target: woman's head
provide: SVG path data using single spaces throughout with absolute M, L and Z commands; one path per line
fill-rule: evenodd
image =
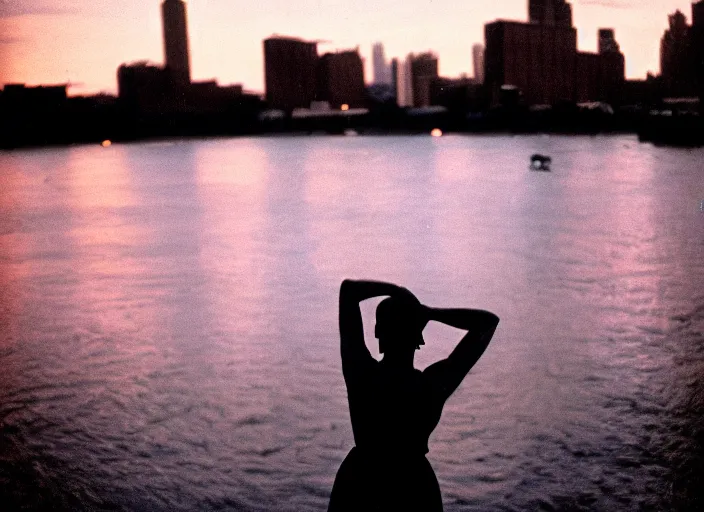
M 422 317 L 420 303 L 415 296 L 409 294 L 409 297 L 389 297 L 380 302 L 376 311 L 376 318 L 375 335 L 379 341 L 379 348 L 380 352 L 416 350 L 424 343 L 422 332 L 425 326 L 425 322 Z

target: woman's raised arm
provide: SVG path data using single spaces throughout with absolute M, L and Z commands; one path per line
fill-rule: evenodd
M 352 280 L 347 279 L 342 282 L 340 289 L 339 308 L 339 323 L 343 374 L 347 374 L 353 367 L 373 359 L 364 342 L 364 337 L 362 319 L 359 302 L 373 297 L 400 294 L 404 289 L 396 285 L 389 283 L 374 281 Z
M 424 371 L 443 400 L 447 399 L 456 389 L 470 370 L 483 354 L 493 336 L 499 322 L 499 318 L 491 312 L 471 309 L 446 309 L 425 307 L 425 314 L 429 320 L 436 321 L 460 329 L 467 330 L 466 334 L 447 358 L 431 365 Z

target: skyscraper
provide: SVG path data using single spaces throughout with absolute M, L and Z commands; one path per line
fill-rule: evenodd
M 692 26 L 697 27 L 704 27 L 704 0 L 702 0 L 692 4 Z
M 317 100 L 327 101 L 333 108 L 340 108 L 344 103 L 350 107 L 364 107 L 364 96 L 365 92 L 363 66 L 362 60 L 357 50 L 351 50 L 334 53 L 326 53 L 319 59 L 317 76 L 318 90 Z
M 390 69 L 385 57 L 383 44 L 380 42 L 376 42 L 372 47 L 373 82 L 376 84 L 390 84 L 391 82 Z
M 529 17 L 530 23 L 549 26 L 572 27 L 572 10 L 571 5 L 564 0 L 529 0 Z
M 176 83 L 183 85 L 190 83 L 190 63 L 188 39 L 186 9 L 185 3 L 181 0 L 164 0 L 162 7 L 162 16 L 164 41 L 165 63 L 167 69 L 171 74 Z
M 265 79 L 266 89 L 266 99 L 270 107 L 285 110 L 292 110 L 296 108 L 309 108 L 316 95 L 316 76 L 318 60 L 317 47 L 316 43 L 288 37 L 272 37 L 264 40 Z
M 479 44 L 475 44 L 472 49 L 473 59 L 473 63 L 474 79 L 480 84 L 484 82 L 484 49 L 483 45 Z
M 570 5 L 562 0 L 529 0 L 530 23 L 498 21 L 485 25 L 485 80 L 495 104 L 500 101 L 502 86 L 512 86 L 522 92 L 524 101 L 528 104 L 555 104 L 565 101 L 573 102 L 600 101 L 614 102 L 619 100 L 619 94 L 625 80 L 625 61 L 611 29 L 600 31 L 600 53 L 579 52 L 577 48 L 577 31 L 572 25 Z
M 426 52 L 418 55 L 411 56 L 410 65 L 413 105 L 415 107 L 423 107 L 430 106 L 430 93 L 432 81 L 438 78 L 438 59 L 436 55 L 430 52 Z
M 614 29 L 606 28 L 600 28 L 598 32 L 598 50 L 599 54 L 602 54 L 620 51 L 620 47 L 615 38 L 615 34 Z
M 661 73 L 666 93 L 672 95 L 688 95 L 692 93 L 692 78 L 690 29 L 685 14 L 678 10 L 669 17 L 669 28 L 661 38 Z

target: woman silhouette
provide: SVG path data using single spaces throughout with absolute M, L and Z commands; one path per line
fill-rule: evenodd
M 342 366 L 346 384 L 355 445 L 344 460 L 337 474 L 330 498 L 329 512 L 348 511 L 395 510 L 442 511 L 442 500 L 436 476 L 425 456 L 428 451 L 428 437 L 439 422 L 444 404 L 485 350 L 499 322 L 498 317 L 490 312 L 470 309 L 442 309 L 423 306 L 409 290 L 389 283 L 345 280 L 340 287 L 339 314 Z M 415 350 L 424 344 L 422 332 L 426 324 L 432 320 L 468 331 L 447 359 L 435 363 L 421 372 L 413 367 Z M 389 296 L 377 306 L 375 332 L 383 358 L 380 362 L 371 356 L 365 344 L 359 302 L 377 296 Z

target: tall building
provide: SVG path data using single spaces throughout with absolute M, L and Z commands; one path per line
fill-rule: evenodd
M 165 0 L 162 5 L 162 14 L 165 60 L 165 65 L 177 83 L 182 84 L 190 84 L 190 61 L 188 40 L 186 8 L 185 3 L 181 0 Z
M 600 28 L 598 32 L 598 50 L 599 54 L 603 54 L 620 51 L 620 47 L 615 38 L 615 30 L 608 28 Z
M 525 102 L 529 104 L 553 104 L 563 101 L 574 101 L 574 78 L 576 69 L 577 39 L 576 29 L 570 27 L 546 26 L 535 24 L 506 21 L 498 21 L 485 25 L 486 48 L 485 53 L 485 83 L 489 86 L 493 102 L 497 104 L 502 85 L 516 86 L 523 93 Z
M 364 101 L 365 89 L 362 59 L 357 51 L 343 51 L 335 53 L 326 53 L 318 60 L 318 89 L 317 100 L 327 101 L 333 108 L 339 108 L 345 104 L 351 107 L 364 107 Z
M 507 21 L 498 21 L 485 25 L 485 82 L 488 86 L 494 104 L 499 102 L 502 86 L 512 86 L 522 92 L 524 102 L 530 105 L 539 104 L 555 104 L 560 102 L 617 101 L 620 89 L 625 79 L 625 60 L 610 29 L 600 30 L 600 49 L 604 51 L 597 54 L 579 52 L 577 48 L 577 33 L 571 22 L 571 7 L 562 0 L 530 0 L 530 23 Z
M 472 49 L 473 59 L 473 65 L 474 77 L 477 83 L 484 83 L 484 49 L 483 45 L 479 44 L 475 44 Z
M 412 55 L 410 59 L 410 68 L 412 88 L 413 107 L 423 107 L 430 106 L 431 102 L 431 85 L 434 79 L 438 79 L 438 59 L 436 55 L 430 52 L 426 52 L 418 55 Z
M 691 35 L 693 71 L 695 82 L 696 93 L 704 102 L 704 0 L 692 4 L 692 16 L 693 20 L 691 28 Z
M 399 62 L 398 58 L 393 58 L 390 63 L 391 79 L 391 84 L 394 96 L 398 99 L 398 86 L 399 66 Z
M 693 75 L 694 71 L 692 59 L 693 54 L 692 50 L 690 29 L 685 16 L 681 11 L 677 11 L 669 16 L 669 28 L 664 34 L 661 40 L 661 50 L 660 54 L 661 72 L 664 90 L 667 95 L 689 95 L 694 93 Z
M 530 23 L 549 26 L 572 27 L 572 10 L 571 5 L 564 0 L 529 0 L 529 17 Z
M 270 107 L 289 111 L 295 108 L 309 108 L 316 95 L 316 78 L 318 57 L 316 43 L 304 41 L 299 39 L 278 36 L 266 39 L 263 43 L 264 49 L 266 100 Z
M 692 27 L 704 27 L 704 0 L 702 0 L 692 4 Z
M 414 105 L 413 100 L 413 89 L 411 73 L 411 63 L 412 55 L 408 55 L 406 59 L 398 62 L 396 86 L 397 94 L 397 102 L 400 107 L 411 107 Z
M 600 100 L 611 101 L 622 97 L 623 88 L 625 84 L 625 58 L 615 37 L 615 33 L 614 29 L 608 28 L 600 28 L 598 32 L 598 39 L 599 43 L 598 50 L 599 66 L 597 76 L 598 83 L 590 90 L 590 94 L 594 96 L 594 99 Z M 579 52 L 578 58 L 586 53 Z
M 382 42 L 376 42 L 372 47 L 373 82 L 376 84 L 391 84 L 392 82 L 391 71 L 385 57 L 384 48 Z

